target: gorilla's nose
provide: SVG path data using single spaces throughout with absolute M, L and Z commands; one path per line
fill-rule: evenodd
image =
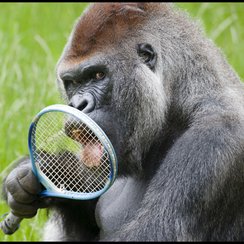
M 82 94 L 77 94 L 72 97 L 70 101 L 69 105 L 80 110 L 81 111 L 85 113 L 89 113 L 93 111 L 95 108 L 95 99 L 93 95 L 89 93 L 86 93 Z

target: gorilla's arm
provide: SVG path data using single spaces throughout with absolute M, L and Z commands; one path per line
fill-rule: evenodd
M 206 118 L 199 119 L 175 141 L 162 162 L 157 172 L 150 183 L 140 208 L 137 212 L 135 217 L 131 222 L 124 225 L 118 232 L 114 233 L 112 240 L 139 240 L 141 241 L 158 239 L 171 241 L 175 240 L 225 240 L 244 239 L 244 233 L 239 231 L 244 228 L 242 219 L 243 203 L 244 186 L 243 163 L 243 151 L 244 131 L 239 124 L 234 122 L 233 117 L 223 116 L 219 114 L 208 116 L 206 124 Z

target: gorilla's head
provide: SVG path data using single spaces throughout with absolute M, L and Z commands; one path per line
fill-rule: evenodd
M 185 23 L 180 26 L 179 18 L 188 23 L 185 17 L 172 8 L 170 4 L 156 3 L 96 3 L 91 5 L 78 20 L 57 66 L 57 73 L 59 86 L 68 103 L 84 112 L 98 123 L 104 130 L 114 145 L 119 161 L 119 169 L 121 174 L 139 172 L 142 167 L 142 163 L 153 144 L 159 140 L 166 122 L 166 116 L 173 100 L 180 100 L 180 96 L 177 94 L 175 81 L 179 78 L 179 74 L 184 75 L 186 67 L 180 63 L 186 63 L 187 57 L 182 50 L 190 46 L 189 35 L 193 40 L 196 33 L 195 27 Z M 189 48 L 189 57 L 191 51 Z

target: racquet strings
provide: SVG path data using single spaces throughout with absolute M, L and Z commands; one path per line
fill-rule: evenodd
M 60 192 L 66 192 L 87 193 L 99 191 L 104 188 L 110 176 L 111 168 L 109 161 L 109 156 L 103 144 L 89 127 L 82 122 L 77 120 L 77 118 L 69 114 L 62 112 L 56 111 L 43 114 L 34 126 L 32 133 L 33 156 L 36 167 L 39 173 L 53 188 Z

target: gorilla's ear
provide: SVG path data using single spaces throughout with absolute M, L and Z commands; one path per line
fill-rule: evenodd
M 137 45 L 137 52 L 138 54 L 141 58 L 144 63 L 152 70 L 154 70 L 156 64 L 157 58 L 157 57 L 156 53 L 151 45 L 147 43 L 142 43 Z

